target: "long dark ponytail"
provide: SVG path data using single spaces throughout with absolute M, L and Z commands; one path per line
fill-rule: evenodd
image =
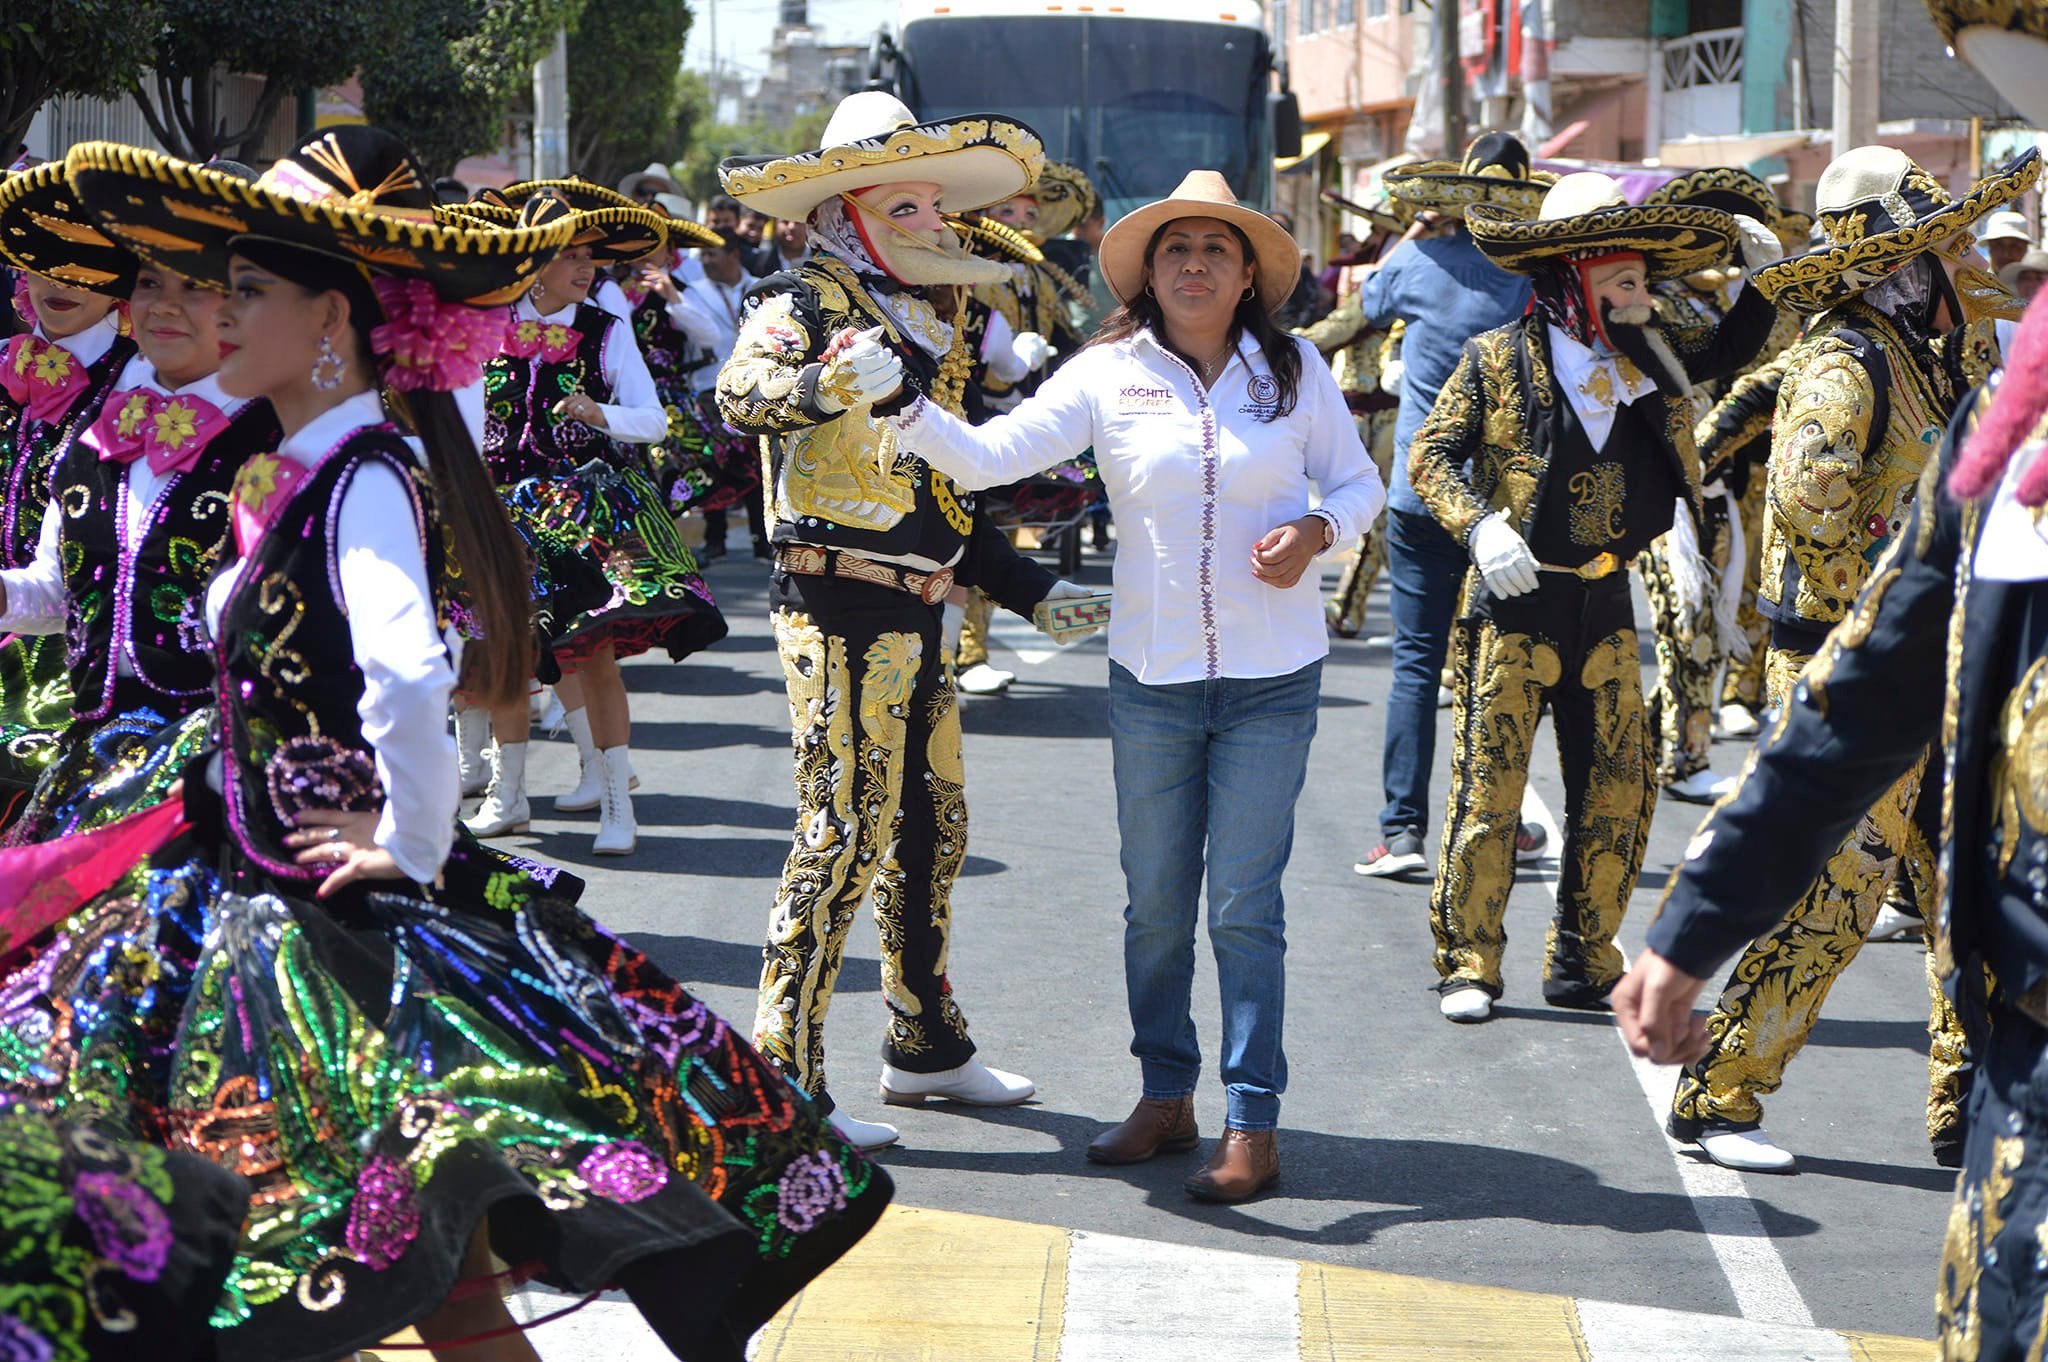
M 1302 373 L 1301 349 L 1295 338 L 1278 328 L 1256 290 L 1257 261 L 1248 237 L 1234 225 L 1226 222 L 1255 278 L 1251 297 L 1239 300 L 1233 315 L 1231 342 L 1234 346 L 1241 335 L 1250 334 L 1260 346 L 1278 389 L 1276 400 L 1261 412 L 1257 419 L 1268 423 L 1291 413 L 1297 403 Z M 1163 311 L 1148 288 L 1110 313 L 1084 348 L 1121 341 L 1148 329 L 1162 345 L 1172 349 L 1167 337 Z M 1159 244 L 1172 221 L 1161 225 L 1148 241 L 1143 257 L 1148 274 Z M 1191 369 L 1198 367 L 1193 357 L 1181 355 Z
M 526 550 L 510 522 L 452 394 L 416 389 L 401 395 L 386 391 L 386 404 L 410 427 L 423 446 L 439 519 L 447 534 L 448 574 L 477 628 L 463 651 L 461 686 L 480 706 L 507 705 L 524 698 L 533 667 Z M 273 242 L 244 239 L 236 244 L 234 252 L 314 295 L 333 290 L 348 300 L 357 361 L 371 374 L 378 372 L 370 334 L 386 317 L 366 274 L 353 263 Z

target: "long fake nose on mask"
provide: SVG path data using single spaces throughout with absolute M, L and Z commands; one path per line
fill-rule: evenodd
M 878 263 L 900 282 L 912 285 L 969 285 L 1003 283 L 1011 277 L 1008 265 L 973 255 L 957 232 L 949 228 L 935 235 L 909 231 L 850 194 L 841 198 L 851 208 L 853 224 Z

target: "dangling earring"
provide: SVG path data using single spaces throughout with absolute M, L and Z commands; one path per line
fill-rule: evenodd
M 1143 291 L 1146 296 L 1151 297 L 1156 297 L 1152 283 L 1148 282 L 1145 286 Z
M 310 379 L 314 386 L 323 391 L 332 391 L 340 386 L 345 375 L 345 367 L 339 355 L 334 349 L 329 338 L 323 335 L 320 340 L 320 348 L 311 372 Z
M 1249 301 L 1256 297 L 1256 286 L 1247 286 L 1240 297 L 1240 301 Z

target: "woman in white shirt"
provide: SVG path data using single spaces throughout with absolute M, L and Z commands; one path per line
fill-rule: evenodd
M 1349 543 L 1381 510 L 1385 491 L 1330 374 L 1307 345 L 1276 330 L 1270 315 L 1293 291 L 1299 254 L 1291 237 L 1263 214 L 1239 206 L 1219 173 L 1192 171 L 1172 197 L 1126 216 L 1103 238 L 1101 264 L 1122 303 L 1080 358 L 1064 366 L 1012 413 L 975 428 L 920 399 L 895 420 L 904 446 L 970 489 L 1012 482 L 1093 447 L 1121 536 L 1109 637 L 1112 747 L 1125 878 L 1127 987 L 1144 1094 L 1130 1118 L 1090 1144 L 1092 1160 L 1125 1164 L 1198 1143 L 1192 1104 L 1200 1060 L 1189 1008 L 1198 895 L 1208 866 L 1209 930 L 1222 990 L 1227 1129 L 1207 1167 L 1184 1184 L 1199 1199 L 1238 1201 L 1256 1194 L 1279 1175 L 1274 1133 L 1286 1071 L 1281 1039 L 1285 944 L 1281 891 L 1327 645 L 1312 562 L 1334 543 Z

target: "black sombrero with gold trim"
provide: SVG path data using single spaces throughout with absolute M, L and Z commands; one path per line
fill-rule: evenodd
M 1494 132 L 1480 135 L 1469 146 L 1462 162 L 1439 160 L 1408 163 L 1386 171 L 1381 180 L 1390 195 L 1417 210 L 1458 216 L 1474 205 L 1484 204 L 1525 217 L 1535 217 L 1545 193 L 1558 177 L 1547 171 L 1531 171 L 1527 148 L 1512 134 Z
M 0 180 L 0 253 L 15 265 L 57 283 L 123 299 L 132 293 L 140 261 L 103 232 L 92 212 L 78 199 L 66 177 L 63 162 L 47 162 Z
M 1042 168 L 1033 184 L 1024 192 L 1033 198 L 1039 208 L 1034 230 L 1041 239 L 1051 239 L 1066 235 L 1095 211 L 1099 203 L 1097 192 L 1088 178 L 1080 169 L 1071 165 L 1048 161 Z
M 941 185 L 943 209 L 954 213 L 980 209 L 1022 193 L 1041 171 L 1044 161 L 1043 142 L 1028 125 L 998 114 L 973 114 L 921 124 L 896 97 L 883 91 L 862 91 L 844 98 L 825 129 L 819 150 L 786 155 L 730 157 L 720 163 L 719 176 L 724 190 L 747 206 L 777 219 L 803 219 L 828 198 L 881 184 L 926 181 Z
M 470 203 L 454 206 L 455 215 L 504 227 L 536 227 L 564 221 L 572 222 L 574 233 L 568 245 L 590 247 L 592 259 L 599 263 L 631 262 L 646 257 L 687 236 L 692 244 L 714 244 L 714 235 L 698 224 L 673 217 L 594 183 L 574 178 L 526 182 L 480 191 Z
M 1752 172 L 1739 167 L 1708 167 L 1683 174 L 1652 191 L 1642 200 L 1646 204 L 1671 203 L 1716 208 L 1729 213 L 1750 216 L 1770 228 L 1789 247 L 1796 242 L 1802 249 L 1814 222 L 1811 214 L 1786 209 L 1767 183 Z
M 1625 252 L 1641 254 L 1649 280 L 1677 278 L 1719 265 L 1727 259 L 1741 236 L 1733 215 L 1719 209 L 1682 204 L 1629 205 L 1618 182 L 1599 172 L 1579 172 L 1563 177 L 1544 197 L 1535 218 L 1524 218 L 1493 204 L 1474 204 L 1466 220 L 1475 244 L 1493 263 L 1506 270 L 1529 275 L 1548 265 L 1596 255 Z
M 2040 176 L 2041 160 L 2039 149 L 2029 149 L 2002 168 L 1985 175 L 1964 196 L 1952 199 L 1940 183 L 1903 152 L 1887 146 L 1866 146 L 1842 154 L 1824 171 L 1817 189 L 1818 218 L 1828 244 L 1756 271 L 1753 282 L 1773 303 L 1804 313 L 1822 312 L 1877 285 L 1922 253 L 1950 248 L 1982 218 L 2026 192 Z
M 2019 109 L 2033 127 L 2048 127 L 2048 4 L 2040 0 L 1925 0 L 1926 6 L 1950 51 L 1973 68 Z
M 568 225 L 509 230 L 460 219 L 435 206 L 430 179 L 398 138 L 374 126 L 350 125 L 323 131 L 252 183 L 152 151 L 109 142 L 74 145 L 64 163 L 71 184 L 108 234 L 144 259 L 202 284 L 225 288 L 233 245 L 240 238 L 274 241 L 354 263 L 369 273 L 425 280 L 445 299 L 477 306 L 507 305 L 523 294 L 540 267 L 567 243 Z
M 982 257 L 1014 263 L 1042 264 L 1045 260 L 1042 250 L 1023 233 L 1005 224 L 986 217 L 967 217 L 946 215 L 946 222 L 965 239 L 970 249 Z

